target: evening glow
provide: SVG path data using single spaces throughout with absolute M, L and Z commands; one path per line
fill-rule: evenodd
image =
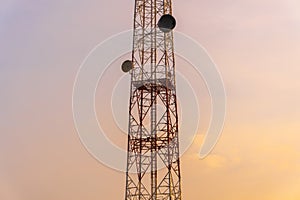
M 183 200 L 203 199 L 208 200 L 296 200 L 300 199 L 300 108 L 299 104 L 300 100 L 300 4 L 298 0 L 246 0 L 240 1 L 218 0 L 206 1 L 202 0 L 180 1 L 173 0 L 174 15 L 177 20 L 176 30 L 188 35 L 205 47 L 221 73 L 227 93 L 227 111 L 225 125 L 220 139 L 211 154 L 204 159 L 199 159 L 199 150 L 208 127 L 210 116 L 210 101 L 208 92 L 202 79 L 189 81 L 200 100 L 200 124 L 192 145 L 181 159 Z M 2 0 L 0 4 L 0 38 L 1 42 L 0 69 L 1 112 L 0 117 L 0 200 L 75 200 L 124 199 L 125 187 L 125 174 L 111 169 L 101 164 L 89 154 L 81 143 L 74 126 L 72 112 L 72 94 L 74 81 L 80 65 L 89 52 L 100 42 L 115 34 L 132 28 L 134 1 L 124 0 L 73 1 L 67 0 L 38 1 Z M 104 84 L 100 81 L 96 94 L 96 111 L 98 119 L 103 119 L 107 136 L 119 147 L 126 148 L 127 139 L 125 133 L 115 125 L 111 117 L 105 117 L 106 112 L 110 112 L 111 105 L 97 105 L 97 101 L 107 93 L 106 89 L 114 88 L 109 81 Z M 112 62 L 112 67 L 117 68 L 114 79 L 122 76 L 120 62 Z M 177 68 L 184 72 L 186 62 L 179 58 Z M 182 123 L 191 123 L 192 117 L 181 118 Z M 178 94 L 184 94 L 178 85 Z M 180 137 L 185 137 L 185 133 L 180 131 Z M 124 105 L 128 105 L 128 99 L 124 99 Z M 178 96 L 179 99 L 191 97 Z M 124 119 L 127 123 L 128 115 Z

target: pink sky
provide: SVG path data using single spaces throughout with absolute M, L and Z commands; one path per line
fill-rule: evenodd
M 200 127 L 198 135 L 189 151 L 182 157 L 183 199 L 230 200 L 247 199 L 276 200 L 293 200 L 300 199 L 300 135 L 300 105 L 300 77 L 300 2 L 296 0 L 215 0 L 211 1 L 193 0 L 190 1 L 173 1 L 174 14 L 178 23 L 177 30 L 191 36 L 204 46 L 218 66 L 224 80 L 227 93 L 227 116 L 223 133 L 214 151 L 204 160 L 198 159 L 197 155 L 203 136 L 204 125 Z M 1 42 L 0 67 L 1 114 L 0 120 L 0 199 L 7 200 L 71 200 L 124 199 L 125 185 L 125 175 L 103 166 L 88 153 L 80 142 L 73 123 L 72 112 L 72 90 L 76 74 L 82 61 L 93 47 L 113 34 L 132 28 L 133 8 L 134 1 L 125 0 L 121 1 L 102 0 L 98 1 L 32 1 L 3 0 L 0 4 L 0 38 Z M 110 136 L 122 145 L 127 143 L 120 134 Z

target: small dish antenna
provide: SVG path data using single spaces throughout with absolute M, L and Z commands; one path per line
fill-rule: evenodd
M 123 62 L 121 67 L 123 72 L 126 73 L 130 71 L 132 68 L 133 70 L 133 62 L 129 60 L 127 60 Z
M 162 16 L 161 17 L 158 22 L 158 24 L 157 24 L 159 28 L 162 32 L 167 33 L 174 29 L 176 25 L 176 20 L 173 16 L 169 14 L 166 14 Z

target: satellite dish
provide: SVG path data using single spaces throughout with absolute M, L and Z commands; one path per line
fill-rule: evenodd
M 127 61 L 124 61 L 121 67 L 123 72 L 127 73 L 128 72 L 133 68 L 133 62 L 129 60 L 125 60 Z
M 160 20 L 159 20 L 157 25 L 158 25 L 159 28 L 162 32 L 167 33 L 174 29 L 176 25 L 176 21 L 174 17 L 173 16 L 169 14 L 164 14 L 166 15 L 161 16 Z

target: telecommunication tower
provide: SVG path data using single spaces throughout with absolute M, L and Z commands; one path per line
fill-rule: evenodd
M 129 116 L 127 160 L 126 187 L 125 200 L 181 200 L 181 182 L 179 152 L 178 121 L 175 76 L 175 65 L 173 39 L 173 30 L 177 22 L 172 15 L 172 4 L 171 0 L 135 0 L 133 45 L 132 56 L 131 60 L 125 61 L 122 65 L 122 71 L 130 73 L 131 77 Z

